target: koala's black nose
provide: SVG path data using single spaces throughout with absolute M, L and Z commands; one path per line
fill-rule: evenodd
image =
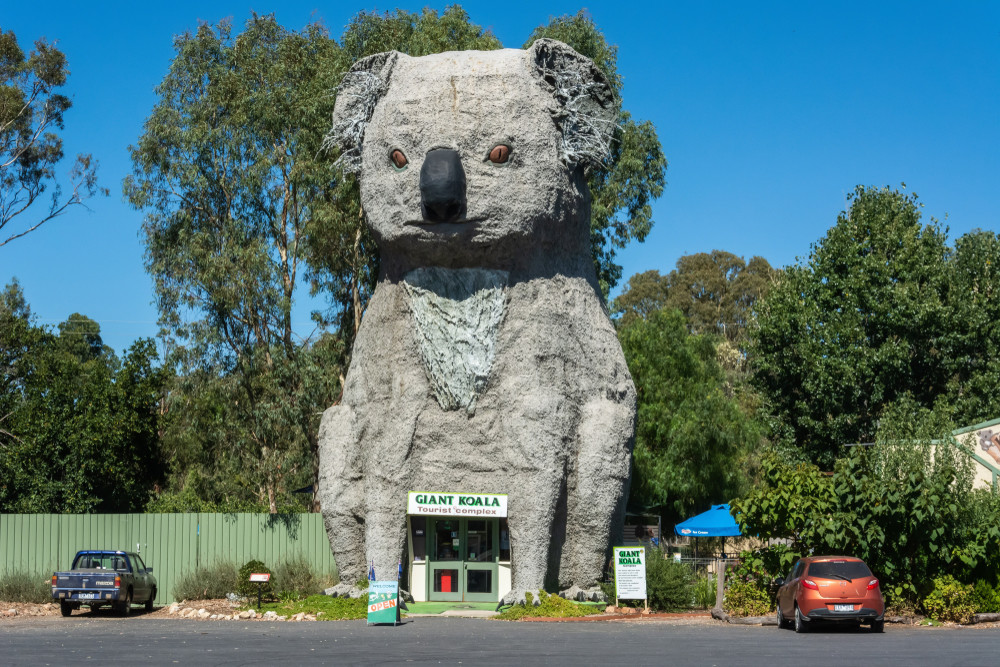
M 420 174 L 420 186 L 423 218 L 432 222 L 454 222 L 464 215 L 466 204 L 466 178 L 459 154 L 455 150 L 441 148 L 429 151 L 426 155 Z

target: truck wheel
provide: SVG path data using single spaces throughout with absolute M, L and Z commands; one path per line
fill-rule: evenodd
M 125 600 L 120 604 L 119 608 L 119 612 L 124 616 L 129 616 L 131 611 L 133 593 L 132 589 L 128 589 Z
M 145 604 L 145 612 L 152 612 L 154 607 L 154 600 L 157 592 L 155 587 L 151 589 L 149 597 Z
M 71 616 L 72 610 L 72 606 L 68 601 L 64 600 L 60 600 L 60 609 L 62 617 L 67 617 Z

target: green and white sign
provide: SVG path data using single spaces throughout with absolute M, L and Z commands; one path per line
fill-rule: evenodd
M 496 518 L 507 517 L 507 494 L 483 494 L 427 492 L 409 492 L 407 513 L 411 515 L 419 515 Z
M 398 602 L 398 581 L 369 581 L 368 611 L 367 620 L 368 624 L 395 624 L 397 620 Z
M 613 553 L 616 594 L 617 599 L 646 599 L 646 570 L 645 549 L 641 547 L 613 547 Z

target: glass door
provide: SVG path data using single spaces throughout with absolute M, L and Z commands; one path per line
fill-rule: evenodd
M 498 546 L 499 542 L 498 521 L 494 519 L 428 519 L 431 541 L 428 552 L 428 599 L 434 601 L 472 601 L 493 602 L 498 601 Z
M 462 520 L 458 519 L 429 519 L 431 541 L 428 551 L 429 600 L 446 601 L 462 601 L 461 575 L 464 568 L 460 558 L 462 543 Z
M 498 555 L 496 547 L 498 543 L 497 529 L 498 521 L 486 519 L 465 519 L 466 531 L 465 576 L 463 591 L 464 601 L 494 602 L 498 601 L 497 579 L 498 575 Z

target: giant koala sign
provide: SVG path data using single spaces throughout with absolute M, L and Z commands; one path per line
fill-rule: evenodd
M 357 336 L 341 403 L 325 411 L 320 430 L 320 503 L 344 587 L 364 578 L 370 563 L 379 571 L 394 571 L 405 547 L 407 489 L 452 489 L 471 494 L 507 494 L 512 560 L 511 602 L 544 587 L 593 592 L 609 558 L 612 538 L 622 530 L 635 420 L 635 388 L 599 293 L 589 245 L 590 203 L 584 168 L 605 158 L 616 118 L 611 90 L 593 63 L 563 43 L 542 39 L 527 50 L 470 51 L 411 57 L 392 51 L 357 62 L 339 89 L 330 141 L 340 147 L 344 167 L 358 173 L 364 212 L 381 252 L 381 275 Z

